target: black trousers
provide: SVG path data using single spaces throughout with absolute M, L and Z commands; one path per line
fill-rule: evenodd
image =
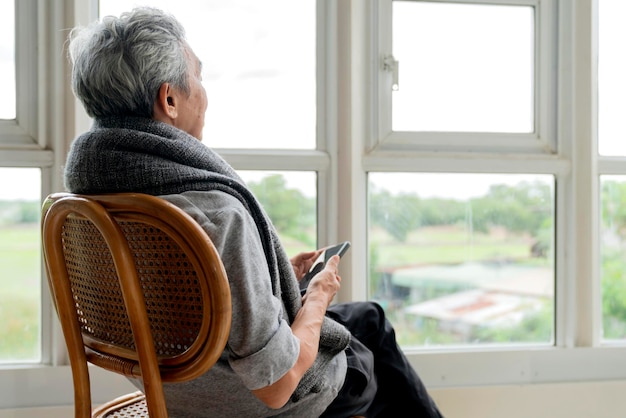
M 345 382 L 337 397 L 320 417 L 327 418 L 343 418 L 360 415 L 369 418 L 394 418 L 404 416 L 417 418 L 421 417 L 434 418 L 443 417 L 427 391 L 423 383 L 396 342 L 395 332 L 390 322 L 386 319 L 384 311 L 381 306 L 374 302 L 355 302 L 333 305 L 328 308 L 327 315 L 345 326 L 352 334 L 353 338 L 347 350 L 348 370 Z

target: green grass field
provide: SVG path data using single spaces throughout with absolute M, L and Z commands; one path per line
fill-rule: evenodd
M 523 260 L 529 258 L 531 241 L 527 236 L 517 236 L 498 233 L 472 233 L 470 238 L 468 233 L 459 227 L 435 227 L 433 228 L 422 228 L 409 234 L 406 242 L 399 242 L 393 239 L 383 229 L 376 229 L 370 232 L 370 241 L 378 253 L 379 267 L 392 267 L 422 264 L 452 264 L 473 261 L 507 259 Z
M 40 331 L 41 270 L 41 258 L 39 224 L 33 224 L 24 226 L 10 227 L 0 227 L 0 362 L 37 360 L 40 355 L 39 341 Z

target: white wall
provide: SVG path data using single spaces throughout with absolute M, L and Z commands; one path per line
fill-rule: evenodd
M 608 382 L 550 384 L 515 386 L 476 387 L 433 389 L 430 392 L 446 418 L 613 418 L 626 417 L 626 382 L 622 381 Z M 73 415 L 72 406 L 62 407 L 11 409 L 0 410 L 0 418 L 67 418 Z M 122 381 L 122 387 L 127 383 Z
M 43 418 L 41 417 L 50 418 L 67 418 L 73 416 L 73 409 L 70 405 L 66 407 L 33 408 L 23 409 L 0 410 L 0 418 Z
M 613 418 L 626 417 L 626 382 L 622 381 L 608 382 L 552 384 L 513 386 L 483 387 L 448 389 L 435 389 L 430 391 L 446 418 Z

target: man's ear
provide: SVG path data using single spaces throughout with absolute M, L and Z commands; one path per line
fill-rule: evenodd
M 177 101 L 173 87 L 168 83 L 163 83 L 159 89 L 154 107 L 154 113 L 155 119 L 167 122 L 167 120 L 171 121 L 177 118 L 178 114 L 177 107 Z

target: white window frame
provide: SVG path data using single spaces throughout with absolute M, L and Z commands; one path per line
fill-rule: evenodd
M 540 135 L 518 140 L 543 141 L 540 147 L 517 146 L 495 153 L 485 152 L 485 148 L 462 154 L 455 150 L 453 137 L 411 139 L 396 147 L 394 137 L 378 129 L 382 122 L 371 123 L 380 110 L 378 40 L 380 11 L 391 0 L 318 0 L 318 47 L 318 90 L 318 149 L 314 151 L 218 150 L 236 169 L 309 170 L 318 171 L 319 243 L 324 244 L 340 239 L 350 239 L 353 246 L 342 262 L 342 285 L 337 301 L 367 300 L 367 264 L 366 199 L 367 172 L 376 171 L 510 173 L 553 174 L 556 179 L 556 341 L 553 347 L 522 346 L 461 349 L 414 350 L 406 352 L 429 388 L 511 384 L 520 385 L 554 382 L 574 382 L 626 379 L 626 371 L 617 366 L 626 356 L 626 344 L 616 343 L 610 346 L 600 342 L 601 304 L 599 269 L 599 245 L 598 174 L 626 174 L 626 158 L 597 158 L 596 101 L 596 0 L 542 0 L 536 4 L 550 4 L 557 30 L 550 50 L 540 49 L 554 65 L 537 76 L 553 80 L 548 89 L 555 97 L 546 99 L 536 120 Z M 39 33 L 27 42 L 37 42 L 36 54 L 29 59 L 18 57 L 18 96 L 32 101 L 18 109 L 17 123 L 0 124 L 0 166 L 42 167 L 42 196 L 63 189 L 61 173 L 69 143 L 75 134 L 88 128 L 90 122 L 72 96 L 68 81 L 69 69 L 64 50 L 67 28 L 90 22 L 97 13 L 97 0 L 17 0 L 19 14 L 17 26 L 27 33 Z M 0 409 L 73 404 L 72 375 L 66 360 L 65 345 L 43 280 L 43 364 L 0 366 Z M 102 373 L 94 382 L 95 402 L 107 400 L 127 389 L 123 381 Z M 543 45 L 550 23 L 541 23 L 537 41 Z M 431 150 L 434 140 L 452 144 L 444 150 Z
M 41 168 L 41 201 L 50 193 L 63 190 L 62 171 L 69 144 L 76 131 L 85 127 L 85 120 L 77 109 L 68 80 L 69 69 L 65 47 L 69 29 L 78 23 L 84 24 L 98 0 L 81 1 L 65 0 L 15 0 L 16 26 L 16 119 L 0 121 L 0 167 Z M 0 409 L 55 405 L 69 405 L 73 403 L 73 388 L 65 344 L 50 296 L 42 263 L 41 270 L 41 359 L 40 363 L 0 364 L 0 392 L 4 394 L 0 399 Z M 110 378 L 105 374 L 102 379 L 106 381 Z
M 415 149 L 435 151 L 461 152 L 466 153 L 468 149 L 478 152 L 495 152 L 543 154 L 552 154 L 556 152 L 556 78 L 556 21 L 557 17 L 556 0 L 482 0 L 478 1 L 464 0 L 456 0 L 452 3 L 495 5 L 527 6 L 534 8 L 534 52 L 534 122 L 533 133 L 431 132 L 392 131 L 392 94 L 393 72 L 385 66 L 385 58 L 393 57 L 392 42 L 392 0 L 377 1 L 379 26 L 375 36 L 374 54 L 378 76 L 375 80 L 378 107 L 372 107 L 372 134 L 368 147 L 372 150 L 377 149 L 391 151 L 410 152 Z M 400 59 L 399 66 L 399 85 L 402 89 L 402 63 Z M 428 2 L 445 2 L 445 0 L 428 0 Z M 423 0 L 411 0 L 418 2 Z
M 0 147 L 2 151 L 0 162 L 1 166 L 11 166 L 32 165 L 32 155 L 26 151 L 40 151 L 35 159 L 44 163 L 51 163 L 50 153 L 45 153 L 46 138 L 42 136 L 39 130 L 39 113 L 42 106 L 32 106 L 40 102 L 38 68 L 37 64 L 41 58 L 37 48 L 21 48 L 15 47 L 15 52 L 16 76 L 16 118 L 12 120 L 0 120 Z M 16 45 L 39 45 L 38 35 L 38 15 L 37 1 L 33 0 L 15 1 L 15 39 Z
M 98 18 L 98 0 L 19 0 L 20 8 L 29 10 L 20 12 L 17 26 L 25 29 L 24 22 L 30 25 L 31 40 L 18 41 L 39 46 L 28 51 L 39 51 L 25 64 L 18 60 L 17 72 L 25 76 L 24 86 L 34 90 L 35 100 L 26 100 L 23 107 L 18 107 L 18 121 L 26 120 L 14 131 L 22 136 L 6 136 L 6 142 L 0 136 L 0 166 L 42 167 L 42 199 L 51 192 L 63 190 L 62 173 L 65 157 L 72 139 L 89 128 L 92 122 L 72 94 L 69 84 L 70 67 L 67 59 L 66 42 L 70 27 L 85 25 Z M 295 171 L 315 171 L 318 175 L 318 225 L 318 241 L 323 245 L 337 239 L 337 203 L 331 196 L 337 195 L 337 161 L 332 155 L 337 154 L 337 69 L 336 50 L 338 26 L 334 0 L 319 0 L 316 7 L 317 21 L 317 117 L 317 150 L 216 149 L 235 169 L 246 170 Z M 64 341 L 48 291 L 45 276 L 42 270 L 42 327 L 43 331 L 42 344 L 43 360 L 38 364 L 23 364 L 0 365 L 0 393 L 13 395 L 0 397 L 0 409 L 63 405 L 71 405 L 73 401 L 73 384 Z M 93 367 L 92 393 L 94 402 L 103 402 L 135 389 L 126 379 Z M 14 382 L 29 382 L 17 386 Z
M 362 141 L 362 171 L 509 173 L 553 174 L 556 181 L 555 220 L 556 228 L 555 346 L 522 345 L 460 348 L 451 347 L 407 350 L 408 357 L 430 388 L 487 385 L 524 384 L 625 379 L 626 371 L 614 366 L 626 355 L 626 344 L 619 342 L 609 345 L 601 341 L 601 306 L 599 256 L 598 164 L 606 172 L 625 172 L 620 163 L 597 158 L 597 107 L 595 78 L 597 74 L 597 6 L 595 0 L 515 1 L 474 2 L 481 4 L 531 4 L 538 9 L 537 43 L 538 47 L 537 88 L 547 94 L 539 98 L 536 119 L 538 135 L 519 135 L 513 146 L 502 146 L 502 136 L 458 133 L 395 133 L 390 131 L 390 106 L 391 74 L 380 70 L 388 40 L 379 33 L 389 31 L 391 0 L 371 0 L 356 7 L 353 16 L 361 16 L 361 20 L 352 22 L 361 36 L 352 36 L 352 51 L 366 51 L 353 56 L 353 76 L 356 63 L 366 69 L 360 80 L 353 79 L 353 104 L 371 84 L 377 86 L 368 96 L 368 104 L 353 111 L 352 127 L 365 126 L 365 132 L 353 137 L 353 142 Z M 473 149 L 462 152 L 459 145 L 468 138 L 473 142 L 480 139 Z M 353 292 L 352 298 L 366 297 L 363 292 Z M 357 216 L 365 220 L 365 212 Z M 373 122 L 363 125 L 365 119 Z
M 237 170 L 302 171 L 312 171 L 317 173 L 317 212 L 318 232 L 317 241 L 322 245 L 333 243 L 338 239 L 338 233 L 337 204 L 333 197 L 337 195 L 337 170 L 338 164 L 335 157 L 338 151 L 338 126 L 341 122 L 337 104 L 339 98 L 337 48 L 338 36 L 337 11 L 332 0 L 318 0 L 316 6 L 317 19 L 316 24 L 316 107 L 317 111 L 316 120 L 316 150 L 232 149 L 215 148 L 218 153 Z

